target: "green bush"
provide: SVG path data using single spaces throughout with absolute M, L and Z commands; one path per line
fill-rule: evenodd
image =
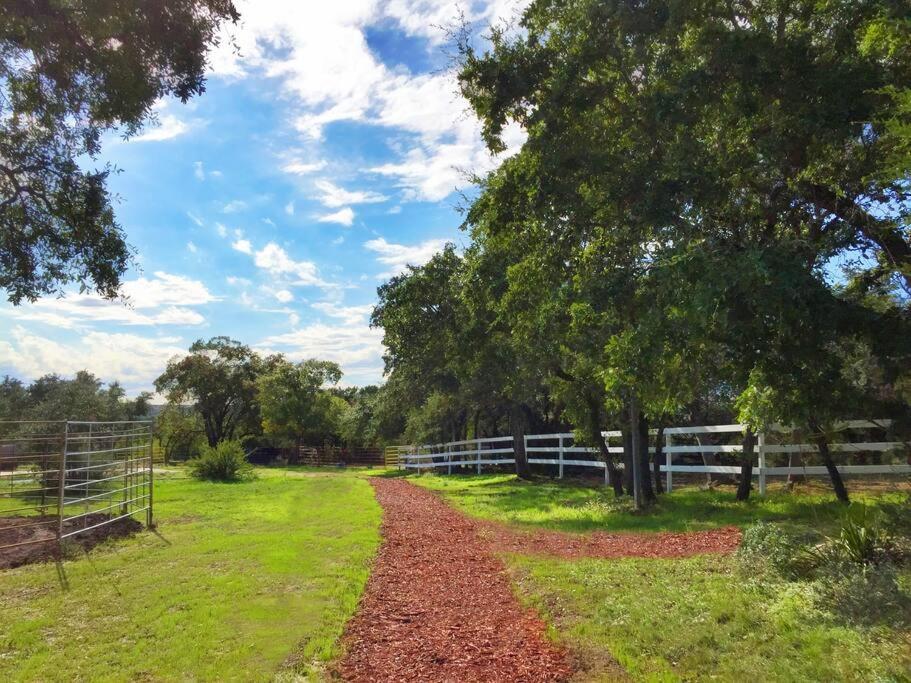
M 778 524 L 759 522 L 748 527 L 744 530 L 742 542 L 738 552 L 738 557 L 744 569 L 752 573 L 759 569 L 771 570 L 785 578 L 798 578 L 806 575 L 808 569 L 806 559 L 807 545 L 819 538 L 808 532 L 798 534 L 790 531 Z
M 808 551 L 806 561 L 811 569 L 823 569 L 828 566 L 838 566 L 843 564 L 869 566 L 897 560 L 896 546 L 890 535 L 883 526 L 880 519 L 868 514 L 864 508 L 860 513 L 846 516 L 838 535 L 827 539 Z
M 189 462 L 190 472 L 196 479 L 223 482 L 232 482 L 254 478 L 253 466 L 247 461 L 242 447 L 238 441 L 222 441 L 213 448 L 208 446 L 204 447 L 201 456 Z

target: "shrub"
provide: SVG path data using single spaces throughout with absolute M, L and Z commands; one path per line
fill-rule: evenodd
M 809 533 L 796 534 L 777 524 L 760 522 L 747 527 L 744 531 L 742 542 L 737 554 L 742 566 L 752 572 L 759 568 L 767 568 L 786 578 L 797 578 L 806 574 L 807 568 L 804 556 L 808 544 L 817 538 Z
M 243 449 L 238 441 L 224 441 L 217 444 L 214 448 L 207 446 L 203 449 L 201 456 L 189 462 L 190 472 L 196 479 L 224 482 L 233 482 L 253 478 L 254 474 L 252 465 L 247 461 Z
M 813 569 L 850 564 L 864 566 L 879 564 L 897 559 L 894 544 L 890 536 L 883 527 L 879 519 L 867 514 L 866 509 L 862 509 L 862 513 L 846 516 L 838 535 L 827 539 L 807 552 L 806 562 Z

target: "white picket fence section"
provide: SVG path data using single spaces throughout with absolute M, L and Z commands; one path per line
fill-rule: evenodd
M 694 455 L 741 454 L 743 443 L 711 444 L 697 442 L 708 435 L 727 435 L 727 439 L 742 437 L 746 426 L 739 424 L 665 428 L 663 453 L 666 461 L 660 468 L 665 475 L 667 491 L 673 490 L 673 474 L 740 474 L 740 465 L 710 465 L 673 462 L 675 455 Z M 470 467 L 480 474 L 484 465 L 515 465 L 512 437 L 505 436 L 418 446 L 409 454 L 400 456 L 401 467 L 408 469 L 446 468 L 451 475 L 453 467 Z M 794 429 L 774 426 L 768 430 L 757 435 L 752 474 L 758 478 L 760 495 L 765 493 L 767 477 L 797 475 L 817 476 L 828 474 L 823 465 L 769 466 L 768 455 L 785 454 L 811 454 L 819 452 L 815 443 L 789 443 L 789 437 L 793 438 Z M 562 478 L 566 466 L 586 467 L 604 470 L 605 484 L 610 478 L 597 448 L 574 445 L 573 433 L 525 435 L 525 448 L 529 464 L 557 466 L 557 477 Z M 839 472 L 849 475 L 911 474 L 911 444 L 899 441 L 846 441 L 829 443 L 831 453 L 877 453 L 896 461 L 904 452 L 906 461 L 872 465 L 837 464 Z M 887 420 L 851 420 L 835 425 L 836 431 L 844 433 L 853 430 L 875 430 L 885 432 L 892 424 Z M 603 431 L 610 453 L 623 454 L 620 431 Z M 655 453 L 654 444 L 648 450 Z

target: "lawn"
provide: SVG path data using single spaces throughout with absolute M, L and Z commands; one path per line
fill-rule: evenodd
M 582 680 L 610 679 L 617 667 L 609 662 L 612 656 L 634 680 L 762 680 L 785 681 L 852 680 L 911 681 L 911 614 L 883 613 L 861 624 L 825 609 L 815 597 L 819 582 L 789 580 L 739 562 L 736 556 L 704 556 L 678 560 L 625 559 L 621 560 L 567 560 L 509 555 L 504 558 L 521 600 L 536 607 L 549 622 L 555 638 L 570 647 L 583 666 Z M 790 529 L 812 528 L 833 534 L 845 511 L 822 486 L 794 494 L 780 489 L 746 503 L 736 503 L 732 489 L 706 491 L 689 487 L 661 497 L 659 504 L 648 513 L 635 513 L 627 503 L 617 501 L 610 490 L 570 482 L 547 481 L 523 482 L 510 475 L 452 476 L 424 475 L 410 477 L 414 483 L 430 488 L 470 515 L 519 525 L 582 533 L 598 530 L 642 532 L 701 529 L 729 525 L 745 526 L 759 520 L 779 523 Z M 867 492 L 854 493 L 854 506 L 872 510 L 907 500 L 906 494 Z M 904 569 L 901 578 L 905 600 L 911 600 L 911 571 Z
M 254 482 L 231 484 L 200 483 L 177 471 L 155 478 L 157 534 L 143 532 L 128 540 L 111 543 L 62 565 L 68 588 L 62 589 L 55 564 L 35 565 L 2 572 L 0 580 L 0 680 L 260 680 L 316 674 L 338 654 L 338 638 L 352 613 L 368 576 L 370 562 L 378 546 L 381 513 L 366 479 L 348 474 L 263 470 Z
M 605 670 L 601 660 L 608 651 L 635 680 L 911 681 L 911 630 L 901 629 L 889 619 L 860 627 L 818 608 L 813 596 L 813 584 L 782 581 L 764 577 L 745 578 L 735 558 L 704 556 L 680 560 L 649 560 L 645 559 L 564 561 L 523 557 L 508 557 L 508 565 L 522 599 L 538 608 L 555 629 L 557 639 L 571 646 L 589 669 L 586 680 L 596 679 Z
M 438 492 L 457 507 L 469 515 L 527 526 L 571 532 L 610 531 L 682 531 L 714 528 L 731 525 L 742 526 L 761 520 L 789 524 L 811 524 L 822 531 L 837 526 L 845 510 L 829 490 L 818 486 L 795 495 L 779 486 L 765 497 L 754 494 L 747 503 L 736 502 L 732 487 L 704 491 L 696 487 L 676 488 L 672 494 L 659 496 L 659 502 L 645 514 L 633 512 L 629 499 L 618 501 L 610 488 L 598 485 L 586 485 L 576 481 L 545 479 L 526 482 L 510 474 L 470 475 L 448 475 L 422 474 L 409 477 L 412 482 Z M 885 503 L 898 503 L 906 499 L 905 493 L 852 492 L 855 505 L 875 508 Z

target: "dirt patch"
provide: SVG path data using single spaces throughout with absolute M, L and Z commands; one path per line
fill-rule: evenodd
M 344 640 L 346 652 L 337 672 L 349 681 L 563 681 L 572 674 L 567 653 L 546 639 L 544 622 L 531 610 L 524 609 L 517 603 L 504 567 L 477 533 L 477 524 L 451 508 L 429 492 L 400 479 L 370 479 L 384 512 L 382 545 L 356 616 L 349 623 Z
M 615 533 L 595 532 L 588 534 L 576 534 L 554 531 L 530 530 L 520 530 L 493 522 L 478 522 L 481 536 L 492 544 L 493 548 L 498 551 L 529 555 L 549 555 L 568 559 L 591 558 L 614 559 L 628 557 L 655 558 L 678 558 L 707 553 L 731 553 L 739 547 L 742 533 L 738 527 L 731 527 L 691 532 L 631 533 Z
M 18 516 L 0 518 L 0 569 L 7 569 L 31 563 L 49 561 L 58 558 L 57 529 L 58 522 L 56 516 Z M 129 536 L 143 527 L 139 522 L 131 518 L 125 518 L 84 532 L 65 540 L 70 542 L 73 546 L 88 550 L 111 538 Z M 108 514 L 101 513 L 94 513 L 64 523 L 64 533 L 99 524 L 110 518 Z

